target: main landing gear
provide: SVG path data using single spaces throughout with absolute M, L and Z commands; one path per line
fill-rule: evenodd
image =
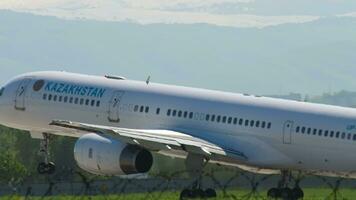
M 286 170 L 282 171 L 282 178 L 280 182 L 279 183 L 277 188 L 271 188 L 267 193 L 268 198 L 276 199 L 289 200 L 296 200 L 301 199 L 304 197 L 304 193 L 302 189 L 300 188 L 299 184 L 299 180 L 296 180 L 295 186 L 292 190 L 289 186 L 288 188 L 288 183 L 290 182 L 291 178 L 291 173 L 288 171 L 284 171 Z
M 47 174 L 51 175 L 55 173 L 56 168 L 54 163 L 49 161 L 49 149 L 50 135 L 46 133 L 43 133 L 43 139 L 40 144 L 40 154 L 42 154 L 44 158 L 44 161 L 38 164 L 37 170 L 39 174 L 44 175 L 42 174 Z
M 188 189 L 184 189 L 181 193 L 180 198 L 181 200 L 188 199 L 199 199 L 216 198 L 217 196 L 216 191 L 213 189 L 208 189 L 204 190 L 200 189 L 191 189 L 193 190 Z
M 184 189 L 181 193 L 180 196 L 180 200 L 189 199 L 199 199 L 216 198 L 217 194 L 215 190 L 210 188 L 208 189 L 203 190 L 202 187 L 202 171 L 205 166 L 208 162 L 203 156 L 194 154 L 189 154 L 186 160 L 186 167 L 190 177 L 192 177 L 197 180 L 194 183 L 191 188 Z

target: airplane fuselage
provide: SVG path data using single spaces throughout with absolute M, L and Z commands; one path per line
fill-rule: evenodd
M 248 161 L 223 160 L 223 162 L 259 169 L 273 170 L 286 169 L 307 171 L 330 176 L 342 176 L 356 178 L 356 113 L 356 109 L 255 96 L 151 83 L 141 82 L 112 77 L 91 76 L 61 72 L 40 72 L 26 74 L 15 78 L 5 85 L 3 92 L 0 98 L 0 124 L 15 128 L 30 131 L 33 136 L 45 133 L 75 137 L 81 137 L 85 132 L 69 130 L 49 125 L 54 119 L 65 120 L 116 127 L 138 129 L 162 129 L 180 131 L 195 137 L 200 138 L 232 151 L 240 151 L 247 155 Z

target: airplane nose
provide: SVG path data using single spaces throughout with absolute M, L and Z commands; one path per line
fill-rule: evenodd
M 0 105 L 4 104 L 4 101 L 3 98 L 4 100 L 3 95 L 5 89 L 6 88 L 2 87 L 0 89 Z
M 3 97 L 4 89 L 2 86 L 0 89 L 0 123 L 4 120 L 2 119 L 4 114 L 3 107 L 4 109 L 4 102 L 5 104 Z
M 6 99 L 5 91 L 5 87 L 1 87 L 0 90 L 0 118 L 1 120 L 4 116 L 6 112 L 5 113 L 6 109 L 5 111 L 6 108 L 9 103 L 7 97 Z
M 8 120 L 7 119 L 9 113 L 8 110 L 10 103 L 10 102 L 9 98 L 6 97 L 5 92 L 5 87 L 1 87 L 0 90 L 0 124 L 4 125 Z

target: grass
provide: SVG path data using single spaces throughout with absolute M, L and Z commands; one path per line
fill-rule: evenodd
M 156 192 L 150 194 L 146 193 L 138 194 L 110 195 L 90 196 L 61 196 L 39 197 L 31 197 L 27 198 L 19 196 L 12 196 L 0 197 L 0 200 L 69 200 L 130 200 L 166 200 L 179 200 L 179 192 Z M 323 200 L 327 199 L 334 200 L 334 196 L 330 196 L 332 191 L 329 189 L 324 188 L 316 189 L 310 189 L 304 189 L 305 195 L 304 200 Z M 244 197 L 248 194 L 248 190 L 227 190 L 227 196 L 224 197 L 223 193 L 219 192 L 217 200 L 232 200 L 249 199 Z M 340 195 L 335 199 L 346 200 L 352 200 L 356 199 L 356 189 L 340 189 Z M 266 193 L 267 192 L 263 191 L 259 193 L 263 197 L 249 198 L 255 200 L 260 200 L 266 199 Z M 332 198 L 326 198 L 330 197 Z

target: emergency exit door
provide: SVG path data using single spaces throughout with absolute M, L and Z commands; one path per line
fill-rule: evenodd
M 114 93 L 109 103 L 108 121 L 109 120 L 111 122 L 116 122 L 116 123 L 120 122 L 120 106 L 122 99 L 124 95 L 124 92 L 122 91 L 118 91 Z

